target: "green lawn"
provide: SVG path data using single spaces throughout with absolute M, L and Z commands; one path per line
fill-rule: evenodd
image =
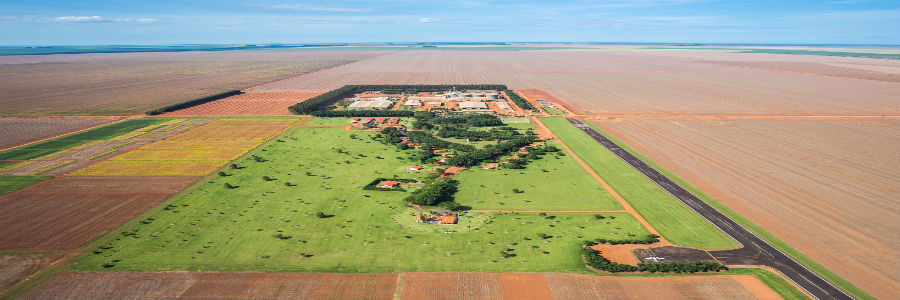
M 510 117 L 504 117 L 500 119 L 506 124 L 505 126 L 513 127 L 519 129 L 535 129 L 535 125 L 531 123 L 530 119 L 526 118 Z
M 552 115 L 564 115 L 565 113 L 565 112 L 559 109 L 555 108 L 545 107 L 541 106 L 541 109 Z
M 681 246 L 711 250 L 736 248 L 738 244 L 689 208 L 619 158 L 564 119 L 559 117 L 541 118 L 542 122 L 613 188 L 618 193 L 644 218 L 669 241 Z
M 359 138 L 353 139 L 341 128 L 298 128 L 254 154 L 268 160 L 261 163 L 249 158 L 236 163 L 245 168 L 224 170 L 231 176 L 205 179 L 169 202 L 148 217 L 143 217 L 102 239 L 96 253 L 85 254 L 73 267 L 77 271 L 152 271 L 175 270 L 204 271 L 396 272 L 401 271 L 501 271 L 586 272 L 578 252 L 582 239 L 625 237 L 648 233 L 634 218 L 624 213 L 607 213 L 615 219 L 594 220 L 591 214 L 551 214 L 554 219 L 543 219 L 537 214 L 501 214 L 463 215 L 459 225 L 415 224 L 416 212 L 404 206 L 405 192 L 367 191 L 361 188 L 377 177 L 423 178 L 425 173 L 406 173 L 407 153 L 368 139 L 372 132 L 356 132 Z M 499 254 L 505 248 L 517 256 L 503 259 Z M 334 216 L 327 218 L 315 218 L 317 211 Z M 224 188 L 226 182 L 240 187 L 233 189 Z M 549 239 L 537 238 L 540 233 L 551 235 Z M 290 238 L 280 239 L 274 236 L 279 233 Z M 263 175 L 276 180 L 263 181 Z M 107 263 L 114 263 L 111 268 L 102 267 Z
M 460 181 L 459 191 L 456 196 L 457 202 L 481 210 L 622 210 L 621 205 L 579 164 L 562 150 L 563 156 L 552 153 L 544 155 L 542 159 L 530 162 L 521 170 L 513 170 L 500 168 L 489 170 L 476 167 L 457 174 L 454 178 Z M 512 189 L 518 189 L 523 193 L 514 193 Z M 555 143 L 550 144 L 560 147 Z
M 53 176 L 20 176 L 4 175 L 0 175 L 0 195 L 2 195 L 28 186 L 41 181 L 51 178 Z
M 814 271 L 845 291 L 852 296 L 859 299 L 874 299 L 869 294 L 855 286 L 790 246 L 776 237 L 729 208 L 694 186 L 662 167 L 643 155 L 590 122 L 584 122 L 605 136 L 652 166 L 657 170 L 665 175 L 701 199 L 746 228 L 759 236 L 780 250 L 784 252 L 808 268 Z

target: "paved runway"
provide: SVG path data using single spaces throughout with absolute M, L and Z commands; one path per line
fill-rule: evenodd
M 754 234 L 697 197 L 635 156 L 579 120 L 572 118 L 566 118 L 569 122 L 586 133 L 596 141 L 604 146 L 644 175 L 681 201 L 743 246 L 742 248 L 732 250 L 710 251 L 711 255 L 726 265 L 731 264 L 747 264 L 766 265 L 774 268 L 814 297 L 818 299 L 853 299 L 853 298 Z

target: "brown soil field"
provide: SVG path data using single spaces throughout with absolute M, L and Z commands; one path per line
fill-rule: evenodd
M 137 215 L 197 180 L 197 177 L 127 177 L 123 178 L 103 177 L 56 177 L 0 197 L 0 250 L 43 250 L 76 249 Z
M 28 277 L 47 266 L 63 258 L 65 254 L 0 254 L 0 291 L 3 291 Z
M 100 125 L 121 119 L 120 118 L 110 117 L 45 117 L 41 118 L 25 117 L 0 117 L 0 149 L 5 149 L 31 142 L 54 137 L 83 129 Z
M 337 66 L 379 55 L 379 52 L 339 51 L 251 51 L 95 54 L 23 56 L 4 56 L 0 58 L 0 115 L 132 115 L 167 105 L 230 90 L 241 89 Z
M 288 92 L 252 92 L 226 98 L 196 106 L 164 114 L 165 117 L 176 116 L 268 116 L 291 115 L 287 108 L 290 106 L 323 93 L 325 91 L 290 91 Z
M 900 122 L 897 118 L 874 119 L 785 119 L 649 118 L 592 120 L 597 125 L 740 214 L 852 283 L 878 298 L 892 298 L 900 293 L 900 259 L 895 254 L 900 245 L 900 231 L 896 226 L 900 221 L 900 185 Z
M 516 90 L 516 92 L 527 100 L 531 101 L 535 107 L 539 107 L 539 102 L 535 101 L 538 99 L 542 99 L 549 103 L 554 104 L 557 108 L 561 108 L 567 111 L 571 111 L 571 108 L 568 107 L 565 102 L 561 101 L 557 98 L 543 90 L 531 89 L 523 89 L 519 90 Z
M 119 272 L 83 273 L 65 272 L 57 275 L 24 294 L 17 299 L 345 299 L 349 300 L 364 299 L 393 299 L 397 286 L 397 274 L 341 274 L 319 273 L 191 273 L 184 272 L 170 273 L 131 273 Z
M 405 273 L 403 281 L 400 299 L 558 299 L 562 300 L 577 299 L 781 299 L 778 295 L 753 276 L 746 275 L 697 276 L 645 277 L 621 277 L 574 274 L 542 273 Z
M 893 81 L 889 81 L 833 76 L 831 65 L 847 68 L 858 65 L 861 71 L 900 75 L 900 66 L 897 61 L 859 58 L 747 53 L 691 53 L 656 51 L 633 52 L 589 51 L 399 51 L 354 63 L 259 87 L 254 91 L 328 90 L 347 84 L 439 84 L 462 83 L 502 83 L 513 89 L 541 89 L 561 100 L 576 113 L 585 114 L 602 113 L 689 114 L 706 113 L 803 115 L 810 114 L 838 114 L 893 115 L 900 114 L 900 92 Z M 802 70 L 797 72 L 776 69 L 709 63 L 709 61 L 784 61 L 787 67 Z

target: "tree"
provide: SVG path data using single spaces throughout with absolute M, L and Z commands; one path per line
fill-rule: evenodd
M 329 216 L 327 215 L 323 212 L 318 212 L 314 215 L 318 218 L 326 218 Z

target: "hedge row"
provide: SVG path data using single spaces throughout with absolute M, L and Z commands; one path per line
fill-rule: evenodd
M 536 108 L 533 106 L 526 100 L 520 96 L 515 92 L 510 90 L 506 90 L 505 92 L 509 97 L 516 105 L 523 109 L 529 110 L 533 110 Z
M 415 114 L 413 111 L 405 110 L 399 110 L 395 111 L 389 110 L 318 110 L 308 113 L 312 116 L 319 117 L 411 117 Z
M 206 103 L 225 98 L 237 95 L 243 94 L 243 92 L 239 90 L 230 91 L 194 99 L 179 103 L 162 107 L 157 109 L 145 112 L 146 115 L 157 115 L 161 114 L 191 107 Z
M 359 92 L 365 91 L 400 90 L 416 92 L 420 91 L 425 92 L 439 91 L 451 89 L 476 90 L 505 90 L 507 86 L 496 84 L 470 84 L 466 85 L 347 85 L 306 100 L 289 107 L 289 111 L 294 114 L 309 114 L 315 111 L 323 109 L 341 100 Z

